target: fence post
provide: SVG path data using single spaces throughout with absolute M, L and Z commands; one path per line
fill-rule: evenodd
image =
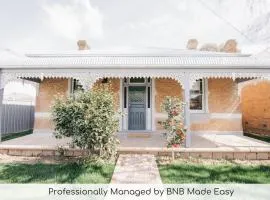
M 0 143 L 2 140 L 2 121 L 3 117 L 2 114 L 3 102 L 4 88 L 1 83 L 2 83 L 2 76 L 0 73 Z

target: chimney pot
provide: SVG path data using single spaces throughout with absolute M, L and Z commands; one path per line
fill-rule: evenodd
M 192 39 L 188 40 L 186 48 L 189 50 L 196 50 L 198 46 L 198 40 L 196 39 Z
M 86 40 L 79 40 L 77 41 L 78 49 L 81 50 L 89 50 L 90 49 L 88 45 Z
M 225 44 L 221 50 L 221 51 L 229 53 L 237 53 L 239 51 L 237 47 L 237 41 L 234 39 L 230 39 L 228 40 L 227 40 Z

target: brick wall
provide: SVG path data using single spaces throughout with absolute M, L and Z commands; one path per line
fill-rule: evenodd
M 183 97 L 183 90 L 179 83 L 175 80 L 171 79 L 165 79 L 157 78 L 159 79 L 155 79 L 155 109 L 158 114 L 162 113 L 161 108 L 162 103 L 164 99 L 166 96 Z M 156 129 L 159 130 L 163 129 L 162 128 L 158 123 L 158 121 L 164 120 L 164 116 L 163 116 L 157 115 L 159 116 L 154 116 L 155 118 Z
M 259 134 L 270 135 L 270 82 L 264 81 L 255 84 L 251 84 L 247 85 L 242 89 L 241 94 L 241 107 L 243 114 L 243 126 L 244 132 L 251 132 Z
M 207 120 L 208 121 L 192 123 L 191 127 L 191 131 L 242 131 L 242 124 L 241 119 L 223 119 L 214 118 Z
M 34 128 L 37 129 L 53 129 L 53 125 L 49 115 L 51 106 L 52 106 L 53 102 L 55 96 L 65 96 L 69 93 L 68 88 L 68 79 L 45 79 L 40 83 L 39 87 L 39 91 L 36 100 L 36 110 L 35 108 L 36 115 L 35 120 L 35 124 Z M 112 90 L 115 94 L 116 109 L 120 108 L 119 107 L 119 97 L 120 83 L 120 79 L 109 79 L 109 82 L 111 82 Z M 102 80 L 101 79 L 95 83 L 93 87 L 98 87 Z
M 222 113 L 239 112 L 239 109 L 236 84 L 232 80 L 228 79 L 208 79 L 208 91 L 209 111 L 212 113 Z M 36 112 L 38 113 L 43 112 L 47 113 L 50 112 L 50 106 L 52 105 L 53 101 L 55 95 L 67 95 L 68 85 L 68 79 L 45 79 L 40 85 L 39 89 L 39 93 L 37 97 Z M 165 113 L 161 114 L 161 104 L 163 100 L 166 96 L 178 96 L 183 97 L 183 89 L 177 81 L 170 79 L 155 79 L 155 87 L 156 93 L 154 98 L 156 103 L 155 108 L 157 115 L 155 119 L 157 125 L 157 129 L 161 129 L 160 128 L 157 123 L 160 120 L 164 119 L 164 114 Z M 225 119 L 212 119 L 208 121 L 200 123 L 197 122 L 192 124 L 191 129 L 194 130 L 241 130 L 241 124 L 237 120 Z M 49 117 L 42 117 L 38 116 L 40 117 L 36 117 L 35 124 L 35 129 L 47 129 L 53 127 Z M 119 107 L 119 101 L 120 79 L 119 78 L 108 79 L 110 83 L 111 81 L 112 89 L 115 93 L 116 109 L 120 108 Z M 100 84 L 102 80 L 100 80 L 95 83 L 94 87 L 96 87 Z M 231 106 L 234 104 L 235 106 Z
M 209 112 L 212 113 L 239 113 L 240 111 L 240 100 L 238 96 L 237 84 L 231 79 L 208 79 L 208 102 Z
M 237 92 L 237 84 L 233 80 L 229 79 L 208 79 L 208 105 L 210 113 L 240 113 L 240 101 Z M 156 79 L 155 83 L 156 87 L 156 94 L 155 98 L 156 102 L 156 111 L 161 113 L 161 104 L 165 96 L 178 96 L 183 97 L 183 91 L 180 85 L 177 81 L 170 79 Z
M 155 99 L 155 106 L 156 112 L 161 112 L 161 105 L 163 101 L 166 96 L 175 96 L 183 98 L 182 97 L 183 90 L 179 83 L 175 80 L 171 79 L 155 79 L 155 88 L 156 92 Z
M 120 92 L 120 79 L 118 78 L 110 78 L 109 80 L 108 78 L 108 83 L 112 84 L 111 85 L 111 88 L 114 94 L 115 108 L 117 110 L 119 109 L 120 101 L 119 90 Z M 102 85 L 102 79 L 99 79 L 94 85 L 94 87 L 98 87 L 101 83 Z
M 52 123 L 48 114 L 50 111 L 55 95 L 67 96 L 68 92 L 68 79 L 44 79 L 39 85 L 39 89 L 38 94 L 36 98 L 36 106 L 35 110 L 36 114 L 35 119 L 35 123 L 34 128 L 37 129 L 51 129 L 53 128 Z
M 233 80 L 229 79 L 208 79 L 208 88 L 209 89 L 205 90 L 209 92 L 205 95 L 208 95 L 208 103 L 209 113 L 225 113 L 223 114 L 232 113 L 240 113 L 240 101 L 238 95 L 237 84 Z M 156 97 L 155 95 L 156 106 L 155 108 L 158 115 L 155 120 L 156 122 L 157 129 L 163 129 L 158 125 L 158 121 L 163 120 L 167 115 L 160 115 L 161 111 L 161 104 L 165 96 L 178 96 L 183 97 L 183 91 L 180 85 L 177 81 L 169 79 L 156 79 L 155 85 L 156 87 Z M 199 122 L 197 121 L 192 123 L 191 128 L 192 131 L 242 131 L 242 123 L 241 118 L 234 119 L 224 118 L 223 119 L 217 118 L 212 118 Z
M 208 79 L 208 105 L 209 113 L 218 113 L 231 114 L 240 113 L 240 99 L 238 95 L 238 91 L 237 84 L 231 79 L 227 79 L 223 78 L 221 79 Z M 227 117 L 221 118 L 210 118 L 209 120 L 202 122 L 194 122 L 191 126 L 191 131 L 242 131 L 242 118 L 235 118 L 231 119 Z

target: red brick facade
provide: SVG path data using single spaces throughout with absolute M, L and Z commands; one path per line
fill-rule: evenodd
M 35 110 L 36 114 L 35 121 L 34 129 L 52 129 L 53 127 L 49 114 L 51 109 L 51 106 L 56 95 L 66 96 L 68 93 L 68 79 L 44 79 L 39 85 L 39 89 L 38 94 L 36 100 L 36 106 Z
M 242 125 L 241 118 L 236 118 L 230 119 L 230 114 L 235 114 L 240 113 L 240 101 L 238 95 L 237 88 L 237 84 L 231 79 L 208 79 L 206 86 L 206 99 L 208 106 L 208 111 L 204 111 L 207 113 L 229 114 L 228 117 L 218 118 L 208 118 L 205 120 L 192 122 L 191 127 L 191 131 L 242 131 Z M 178 82 L 174 80 L 168 79 L 156 79 L 155 81 L 156 97 L 155 95 L 156 105 L 156 112 L 161 113 L 160 107 L 163 100 L 165 96 L 178 96 L 182 97 L 183 91 Z M 161 117 L 156 117 L 156 123 L 157 129 L 161 129 L 157 122 L 165 118 L 165 116 Z
M 207 84 L 208 88 L 205 90 L 207 98 L 206 99 L 208 105 L 209 113 L 240 113 L 239 104 L 239 99 L 237 93 L 236 83 L 229 79 L 209 79 Z M 35 123 L 35 129 L 47 129 L 53 127 L 48 115 L 40 116 L 43 113 L 49 113 L 53 101 L 54 95 L 67 95 L 69 90 L 68 85 L 68 79 L 45 79 L 40 85 L 36 108 L 37 115 Z M 177 81 L 170 79 L 155 79 L 154 83 L 155 87 L 155 107 L 153 108 L 157 114 L 154 118 L 157 129 L 160 129 L 157 122 L 167 116 L 161 112 L 161 103 L 166 96 L 178 96 L 182 98 L 183 93 L 183 89 Z M 195 121 L 191 126 L 192 131 L 242 131 L 241 121 L 228 118 L 210 118 L 201 122 Z M 120 90 L 120 79 L 114 78 L 116 79 L 108 79 L 111 83 L 113 92 L 115 93 L 115 100 L 118 108 L 119 108 Z M 96 87 L 101 83 L 101 79 L 93 86 Z
M 270 82 L 265 81 L 261 81 L 254 84 L 252 84 L 252 82 L 244 87 L 241 92 L 241 104 L 243 115 L 243 126 L 244 132 L 251 133 L 255 133 L 259 134 L 270 135 Z

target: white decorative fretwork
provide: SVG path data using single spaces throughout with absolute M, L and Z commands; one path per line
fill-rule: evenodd
M 266 79 L 270 80 L 270 73 L 259 73 L 243 72 L 200 72 L 196 73 L 190 73 L 190 85 L 193 86 L 193 85 L 196 81 L 196 80 L 205 78 L 209 79 L 210 78 L 229 78 L 234 80 L 237 78 L 249 78 L 262 79 Z
M 233 79 L 240 78 L 251 78 L 266 79 L 270 80 L 270 73 L 254 72 L 255 73 L 247 72 L 220 72 L 216 71 L 210 72 L 195 72 L 197 73 L 180 71 L 178 72 L 167 72 L 166 69 L 157 71 L 150 70 L 148 71 L 127 71 L 119 69 L 114 70 L 109 72 L 105 70 L 96 72 L 86 71 L 88 72 L 65 72 L 63 69 L 63 72 L 46 71 L 40 72 L 41 71 L 31 72 L 24 71 L 20 72 L 16 71 L 17 72 L 1 72 L 1 88 L 5 86 L 8 82 L 15 81 L 19 78 L 39 78 L 42 80 L 45 78 L 74 78 L 78 80 L 86 90 L 87 89 L 91 88 L 95 82 L 99 79 L 104 78 L 126 78 L 124 77 L 131 78 L 139 77 L 162 78 L 167 78 L 176 80 L 185 90 L 185 78 L 189 76 L 189 80 L 190 88 L 198 79 L 207 78 L 229 78 Z
M 139 77 L 162 78 L 168 78 L 173 79 L 177 81 L 184 87 L 183 81 L 184 73 L 175 73 L 157 72 L 153 73 L 149 72 L 131 72 L 127 73 L 127 72 L 116 71 L 114 72 L 93 72 L 95 73 L 87 72 L 33 72 L 5 72 L 1 74 L 1 86 L 4 87 L 8 82 L 15 81 L 19 78 L 39 78 L 42 80 L 45 78 L 74 78 L 78 80 L 82 84 L 83 88 L 88 89 L 92 87 L 95 82 L 99 79 L 104 78 L 122 78 L 128 77 L 130 78 L 134 77 Z

